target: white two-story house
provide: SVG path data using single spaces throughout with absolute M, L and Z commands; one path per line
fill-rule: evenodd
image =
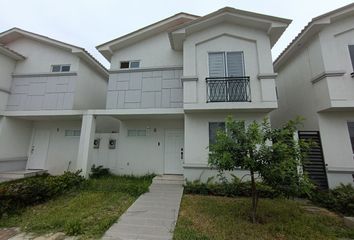
M 306 138 L 317 139 L 317 148 L 312 151 L 307 162 L 304 166 L 312 179 L 323 187 L 334 187 L 342 183 L 353 183 L 354 177 L 354 74 L 354 3 L 315 18 L 307 25 L 274 62 L 274 68 L 278 75 L 276 82 L 278 93 L 279 108 L 271 114 L 271 119 L 274 126 L 279 126 L 286 121 L 299 115 L 305 118 L 304 125 L 299 133 L 299 138 Z
M 122 174 L 143 174 L 147 173 L 166 174 L 180 174 L 189 180 L 203 179 L 216 174 L 208 166 L 208 145 L 215 140 L 216 130 L 225 127 L 224 120 L 229 115 L 248 121 L 261 120 L 277 107 L 275 84 L 276 75 L 273 70 L 271 49 L 288 26 L 290 20 L 226 7 L 202 17 L 184 13 L 180 13 L 126 35 L 97 46 L 98 51 L 110 62 L 109 81 L 107 91 L 106 110 L 91 110 L 84 116 L 81 133 L 84 138 L 80 141 L 78 163 L 84 171 L 88 171 L 93 163 L 107 166 L 114 172 Z M 98 121 L 103 117 L 113 117 L 117 122 L 105 127 L 104 133 L 100 130 L 102 126 Z
M 82 48 L 17 28 L 0 33 L 0 172 L 29 169 L 42 169 L 54 174 L 61 173 L 66 170 L 74 170 L 80 167 L 76 164 L 81 132 L 81 126 L 82 116 L 87 109 L 104 109 L 106 102 L 106 92 L 108 80 L 108 71 L 86 51 Z

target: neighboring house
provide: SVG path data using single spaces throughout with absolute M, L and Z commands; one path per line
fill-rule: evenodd
M 307 25 L 274 62 L 274 68 L 278 75 L 276 82 L 278 95 L 279 108 L 271 114 L 272 125 L 278 127 L 286 121 L 300 115 L 306 119 L 299 135 L 300 138 L 310 138 L 316 140 L 318 144 L 308 157 L 308 161 L 304 166 L 310 177 L 322 187 L 334 187 L 342 183 L 353 183 L 354 178 L 354 73 L 354 3 L 315 18 Z
M 0 33 L 0 172 L 12 170 L 26 169 L 45 169 L 54 174 L 61 173 L 65 170 L 74 170 L 81 167 L 76 164 L 81 128 L 81 120 L 85 109 L 101 109 L 105 108 L 108 71 L 86 51 L 82 48 L 16 28 Z
M 290 20 L 226 7 L 203 17 L 180 13 L 136 31 L 96 47 L 111 64 L 107 94 L 106 110 L 93 110 L 84 115 L 78 159 L 78 164 L 86 173 L 93 163 L 106 165 L 114 172 L 122 174 L 144 174 L 149 172 L 159 174 L 182 174 L 189 180 L 206 178 L 217 173 L 208 167 L 208 145 L 215 140 L 216 130 L 225 127 L 224 120 L 229 115 L 250 122 L 255 120 L 259 121 L 268 116 L 269 112 L 277 108 L 277 103 L 274 79 L 276 75 L 273 70 L 271 49 L 290 23 Z M 103 117 L 114 117 L 120 124 L 112 124 L 112 129 L 107 125 L 102 132 L 102 126 L 98 121 Z

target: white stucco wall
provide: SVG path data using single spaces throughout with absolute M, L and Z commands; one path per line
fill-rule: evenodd
M 105 109 L 106 103 L 106 95 L 107 91 L 108 79 L 106 79 L 95 71 L 90 68 L 82 59 L 79 64 L 77 83 L 74 100 L 74 104 L 73 109 Z
M 30 121 L 24 120 L 5 117 L 0 116 L 0 172 L 2 171 L 21 170 L 25 169 L 26 164 L 28 155 L 28 149 L 30 142 L 32 131 L 32 122 Z
M 32 124 L 34 129 L 45 129 L 50 131 L 50 136 L 47 155 L 47 159 L 45 165 L 45 169 L 51 174 L 61 174 L 68 169 L 75 171 L 76 167 L 77 156 L 80 136 L 65 136 L 65 130 L 81 130 L 81 120 L 44 120 L 42 121 L 36 121 Z M 70 167 L 68 167 L 71 160 Z M 29 149 L 27 147 L 27 152 Z
M 152 37 L 118 50 L 114 52 L 111 61 L 111 70 L 115 70 L 120 69 L 120 62 L 130 60 L 140 60 L 140 68 L 162 67 L 171 66 L 182 66 L 182 52 L 178 52 L 171 49 L 167 32 L 163 32 Z
M 328 166 L 329 170 L 335 168 L 350 169 L 354 170 L 354 162 L 347 122 L 354 122 L 354 112 L 327 112 L 325 113 L 319 113 L 318 116 L 321 136 L 325 158 L 326 163 Z
M 0 53 L 0 111 L 5 109 L 6 107 L 7 102 L 8 98 L 8 92 L 10 91 L 12 78 L 12 74 L 15 68 L 16 61 L 11 58 Z
M 331 24 L 325 27 L 319 34 L 321 42 L 321 47 L 323 56 L 324 64 L 326 70 L 345 70 L 348 74 L 354 71 L 352 68 L 348 47 L 348 45 L 354 45 L 354 28 L 353 30 L 354 22 L 354 16 L 349 16 L 346 18 Z
M 121 120 L 120 130 L 117 143 L 117 157 L 116 168 L 112 171 L 118 174 L 135 174 L 140 175 L 148 173 L 164 174 L 164 143 L 165 129 L 184 129 L 183 119 L 139 119 Z M 147 129 L 147 136 L 128 136 L 128 129 Z M 154 130 L 156 127 L 156 133 Z
M 260 74 L 272 74 L 273 70 L 270 43 L 267 33 L 262 31 L 233 24 L 225 23 L 221 23 L 207 29 L 192 34 L 186 38 L 183 47 L 183 76 L 197 76 L 198 82 L 191 81 L 185 82 L 184 89 L 186 90 L 184 98 L 186 103 L 192 103 L 205 104 L 207 99 L 206 92 L 206 83 L 205 78 L 209 76 L 208 63 L 208 52 L 223 51 L 241 51 L 244 53 L 245 75 L 250 77 L 251 95 L 251 101 L 255 103 L 265 101 L 276 102 L 274 79 L 260 80 L 256 77 Z M 263 81 L 264 89 L 261 88 L 261 81 Z
M 78 70 L 79 58 L 70 53 L 68 50 L 63 50 L 59 48 L 26 38 L 20 38 L 15 41 L 8 44 L 7 46 L 11 49 L 20 53 L 27 58 L 23 61 L 19 62 L 16 66 L 15 71 L 16 74 L 44 73 L 47 73 L 51 71 L 51 65 L 56 64 L 71 64 L 71 71 L 75 72 Z
M 245 120 L 246 122 L 250 122 L 254 120 L 261 121 L 268 115 L 264 113 L 235 113 L 233 114 L 225 112 L 223 113 L 195 113 L 185 114 L 185 164 L 202 164 L 206 165 L 208 162 L 208 150 L 207 148 L 209 144 L 209 122 L 225 122 L 226 117 L 231 114 L 234 119 L 241 120 Z
M 306 120 L 302 130 L 320 130 L 325 162 L 327 166 L 327 175 L 330 188 L 337 186 L 341 183 L 353 183 L 354 161 L 347 123 L 349 121 L 354 121 L 354 115 L 350 109 L 354 106 L 354 85 L 353 80 L 349 74 L 353 71 L 349 54 L 348 45 L 354 44 L 354 17 L 350 16 L 346 18 L 326 26 L 314 37 L 299 47 L 296 52 L 278 71 L 277 85 L 279 100 L 279 108 L 271 114 L 272 125 L 278 127 L 286 121 L 293 118 L 298 115 L 304 116 Z M 338 72 L 345 72 L 343 76 L 328 76 L 311 83 L 311 79 L 325 73 Z M 339 108 L 348 106 L 347 110 Z
M 325 70 L 324 69 L 320 47 L 319 38 L 314 38 L 312 42 L 308 45 L 303 47 L 295 57 L 287 62 L 285 66 L 278 70 L 278 74 L 276 82 L 278 97 L 278 109 L 275 110 L 270 114 L 273 127 L 279 127 L 287 121 L 296 118 L 297 116 L 301 116 L 305 118 L 304 125 L 299 129 L 304 130 L 318 130 L 318 122 L 316 114 L 319 100 L 316 98 L 313 85 L 310 80 Z M 314 84 L 320 84 L 319 82 Z
M 348 45 L 354 45 L 354 31 L 353 27 L 354 23 L 354 16 L 350 16 L 340 21 L 333 23 L 325 28 L 319 33 L 321 44 L 321 48 L 323 56 L 324 64 L 326 71 L 343 71 L 345 72 L 343 76 L 324 79 L 325 84 L 327 85 L 329 98 L 331 106 L 347 106 L 349 102 L 352 107 L 354 103 L 354 85 L 353 78 L 349 75 L 354 71 L 350 57 Z
M 338 186 L 341 183 L 350 183 L 354 184 L 354 180 L 352 175 L 354 171 L 354 155 L 352 149 L 347 122 L 354 122 L 354 112 L 327 112 L 318 114 L 319 123 L 322 142 L 325 161 L 327 168 L 328 181 L 331 188 Z
M 217 171 L 208 169 L 208 156 L 209 152 L 208 148 L 209 144 L 209 122 L 225 122 L 226 117 L 231 114 L 235 120 L 245 120 L 246 124 L 255 120 L 257 121 L 261 121 L 268 116 L 266 113 L 234 113 L 234 114 L 223 112 L 225 113 L 217 113 L 197 113 L 185 114 L 185 163 L 184 172 L 186 178 L 190 181 L 198 179 L 206 181 L 208 177 L 215 176 L 217 175 Z M 233 173 L 240 177 L 244 175 L 249 171 L 237 171 Z

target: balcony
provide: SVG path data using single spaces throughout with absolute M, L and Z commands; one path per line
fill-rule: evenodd
M 206 78 L 207 88 L 207 102 L 251 102 L 250 81 L 250 76 L 245 76 L 243 77 L 214 77 Z

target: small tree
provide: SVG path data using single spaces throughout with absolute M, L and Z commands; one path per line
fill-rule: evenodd
M 304 142 L 295 140 L 293 136 L 297 126 L 301 122 L 300 118 L 294 121 L 289 121 L 283 128 L 277 129 L 271 129 L 269 121 L 266 119 L 260 124 L 255 121 L 246 126 L 244 121 L 234 121 L 231 116 L 226 119 L 226 131 L 218 131 L 215 144 L 210 145 L 209 164 L 220 171 L 232 171 L 238 168 L 249 170 L 250 172 L 252 192 L 252 205 L 251 218 L 253 223 L 256 223 L 256 218 L 258 202 L 258 195 L 256 181 L 257 175 L 266 183 L 275 189 L 284 193 L 288 196 L 293 196 L 298 193 L 306 193 L 311 189 L 311 185 L 307 177 L 298 170 L 302 163 L 304 156 L 309 145 Z

